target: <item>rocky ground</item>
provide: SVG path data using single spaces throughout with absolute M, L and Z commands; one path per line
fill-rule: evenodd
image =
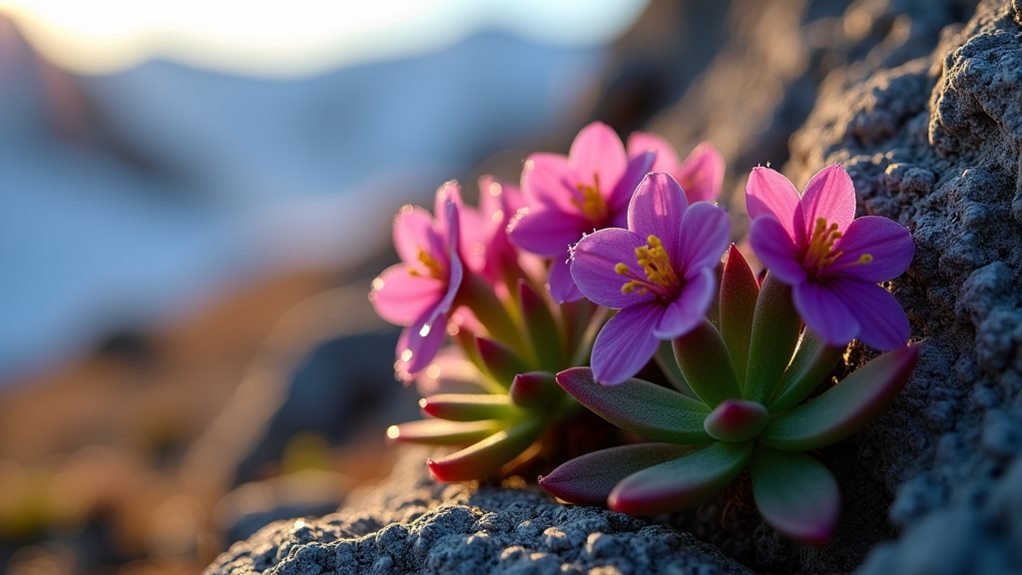
M 704 137 L 716 141 L 731 160 L 728 182 L 731 201 L 738 201 L 748 168 L 769 159 L 799 184 L 828 163 L 841 162 L 856 181 L 861 214 L 884 214 L 912 228 L 917 254 L 909 273 L 889 286 L 909 312 L 915 339 L 922 344 L 922 359 L 913 379 L 889 413 L 859 436 L 820 454 L 839 478 L 848 505 L 836 540 L 824 549 L 800 548 L 777 537 L 748 508 L 724 515 L 719 501 L 656 525 L 595 509 L 559 507 L 529 488 L 431 486 L 414 466 L 338 513 L 319 520 L 279 522 L 231 548 L 208 569 L 208 574 L 277 573 L 576 573 L 816 573 L 997 574 L 1022 572 L 1022 131 L 1022 3 L 1018 0 L 861 0 L 854 2 L 732 2 L 729 19 L 741 33 L 726 42 L 695 85 L 654 119 L 650 128 L 666 133 L 683 151 Z M 849 364 L 865 362 L 870 351 L 852 347 Z

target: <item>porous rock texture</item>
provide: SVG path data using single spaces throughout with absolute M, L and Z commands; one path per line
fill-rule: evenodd
M 351 504 L 334 514 L 317 519 L 299 519 L 273 523 L 248 540 L 234 545 L 206 570 L 209 575 L 248 575 L 270 573 L 277 575 L 414 574 L 460 575 L 496 574 L 513 575 L 628 574 L 717 575 L 751 573 L 744 567 L 689 534 L 601 509 L 558 505 L 534 487 L 445 485 L 432 481 L 422 463 L 427 453 L 409 450 L 384 486 L 350 495 Z
M 815 171 L 838 161 L 850 172 L 859 195 L 859 213 L 888 216 L 911 228 L 916 242 L 916 256 L 908 273 L 888 286 L 908 311 L 915 341 L 922 346 L 919 367 L 891 410 L 857 437 L 818 453 L 838 478 L 846 503 L 839 532 L 826 549 L 804 548 L 784 540 L 760 521 L 741 482 L 724 497 L 695 511 L 663 519 L 671 526 L 659 526 L 592 509 L 557 507 L 531 490 L 418 486 L 434 499 L 381 493 L 297 532 L 291 523 L 277 524 L 222 556 L 209 573 L 259 573 L 282 561 L 281 574 L 311 556 L 334 557 L 324 566 L 345 573 L 337 558 L 364 558 L 380 572 L 439 572 L 447 554 L 433 555 L 438 538 L 422 543 L 421 530 L 449 531 L 456 557 L 476 557 L 497 572 L 608 572 L 737 571 L 743 568 L 716 553 L 715 548 L 756 572 L 938 575 L 1022 573 L 1022 0 L 899 0 L 734 2 L 731 18 L 742 34 L 727 42 L 697 85 L 653 122 L 652 129 L 666 133 L 682 152 L 706 137 L 718 143 L 729 159 L 727 202 L 740 205 L 744 176 L 754 164 L 773 160 L 800 187 Z M 515 540 L 524 523 L 500 523 L 510 510 L 534 515 L 543 527 Z M 593 543 L 609 536 L 616 542 L 602 564 L 591 562 Z M 851 368 L 866 362 L 875 352 L 855 345 L 846 357 Z M 397 552 L 372 546 L 393 536 Z M 406 506 L 388 512 L 389 501 Z

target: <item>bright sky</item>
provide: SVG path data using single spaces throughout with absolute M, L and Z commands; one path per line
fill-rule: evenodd
M 0 0 L 0 10 L 10 14 L 35 46 L 56 63 L 81 73 L 105 73 L 126 67 L 156 55 L 203 67 L 269 76 L 302 75 L 337 66 L 402 56 L 447 45 L 483 27 L 498 27 L 551 44 L 589 45 L 602 43 L 622 33 L 641 13 L 649 0 L 250 0 Z

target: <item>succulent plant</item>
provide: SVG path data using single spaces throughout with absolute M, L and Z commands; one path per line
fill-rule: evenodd
M 804 329 L 792 302 L 791 288 L 767 274 L 761 286 L 739 251 L 732 246 L 723 268 L 717 316 L 672 342 L 680 375 L 672 389 L 635 378 L 613 387 L 596 383 L 591 368 L 573 368 L 557 373 L 556 382 L 575 399 L 611 423 L 653 442 L 609 448 L 573 459 L 539 480 L 542 487 L 566 502 L 607 505 L 614 510 L 637 515 L 651 515 L 701 504 L 748 469 L 756 506 L 768 524 L 793 539 L 818 545 L 829 540 L 839 516 L 840 492 L 834 476 L 809 453 L 842 440 L 882 413 L 907 381 L 918 357 L 918 346 L 904 346 L 879 356 L 832 386 L 829 378 L 844 349 L 830 344 L 810 330 Z M 809 398 L 822 385 L 822 393 Z

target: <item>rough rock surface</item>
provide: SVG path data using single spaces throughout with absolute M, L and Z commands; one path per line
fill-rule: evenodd
M 558 505 L 534 487 L 442 485 L 434 482 L 423 469 L 424 452 L 408 451 L 384 486 L 350 496 L 351 505 L 320 519 L 299 519 L 274 523 L 246 541 L 234 545 L 206 570 L 207 575 L 249 575 L 271 572 L 276 575 L 325 574 L 411 574 L 474 575 L 489 573 L 510 575 L 623 574 L 719 575 L 744 574 L 750 571 L 691 535 L 601 509 Z
M 914 334 L 924 343 L 921 364 L 891 413 L 859 440 L 859 454 L 872 476 L 896 494 L 889 517 L 905 533 L 904 538 L 881 552 L 862 569 L 868 573 L 887 573 L 889 565 L 899 565 L 899 573 L 961 573 L 965 564 L 972 573 L 1022 572 L 1018 541 L 1022 512 L 1018 502 L 1019 472 L 1005 473 L 1022 452 L 1022 122 L 1022 2 L 984 1 L 966 26 L 947 30 L 933 57 L 921 58 L 897 67 L 877 66 L 866 74 L 834 74 L 822 91 L 818 107 L 792 142 L 791 175 L 800 182 L 827 163 L 840 162 L 848 167 L 860 195 L 860 212 L 889 216 L 912 228 L 918 249 L 910 272 L 891 287 L 909 312 Z M 941 550 L 942 561 L 919 561 L 922 547 Z M 978 549 L 990 550 L 998 558 L 971 563 Z M 1009 514 L 990 502 L 1015 505 Z

